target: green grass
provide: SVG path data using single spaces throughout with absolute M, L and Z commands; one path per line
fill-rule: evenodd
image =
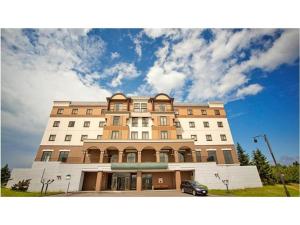
M 282 197 L 286 196 L 282 185 L 267 185 L 260 188 L 248 188 L 244 189 L 230 190 L 228 194 L 226 190 L 209 190 L 209 194 L 213 195 L 224 196 L 248 197 Z M 300 197 L 299 190 L 299 184 L 289 184 L 288 186 L 287 184 L 288 192 L 289 190 L 291 196 L 296 197 Z
M 41 196 L 40 192 L 26 192 L 14 191 L 10 189 L 2 187 L 1 188 L 1 197 L 41 197 Z M 62 193 L 63 192 L 49 192 L 45 195 L 47 196 L 54 195 Z M 45 196 L 44 194 L 43 196 Z

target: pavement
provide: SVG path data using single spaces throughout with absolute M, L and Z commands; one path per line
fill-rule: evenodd
M 77 192 L 73 192 L 66 194 L 64 194 L 54 195 L 50 197 L 194 197 L 193 195 L 185 193 L 178 192 L 174 190 L 157 190 L 153 191 L 143 191 L 139 192 L 133 191 L 109 191 L 93 192 L 83 191 Z M 203 196 L 198 196 L 201 197 Z

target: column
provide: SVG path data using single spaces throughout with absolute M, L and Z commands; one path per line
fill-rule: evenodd
M 159 164 L 160 160 L 160 151 L 156 151 L 156 162 L 158 162 Z
M 192 162 L 197 162 L 196 155 L 196 151 L 194 150 L 190 151 L 192 152 Z
M 119 163 L 122 163 L 123 153 L 123 151 L 119 151 L 119 155 L 118 160 Z
M 178 150 L 174 150 L 174 157 L 175 163 L 178 163 L 179 161 L 178 154 Z
M 102 177 L 103 173 L 104 172 L 100 171 L 97 173 L 96 184 L 96 189 L 95 187 L 96 191 L 101 191 Z
M 176 189 L 178 191 L 180 191 L 181 179 L 181 174 L 179 170 L 177 170 L 175 171 L 175 175 Z
M 141 163 L 142 161 L 142 157 L 141 159 L 142 155 L 142 151 L 137 151 L 138 159 L 138 163 Z
M 85 163 L 86 159 L 87 150 L 84 150 L 82 151 L 83 153 L 82 163 Z
M 137 171 L 136 184 L 136 190 L 137 192 L 141 192 L 142 188 L 142 172 L 141 171 Z
M 104 153 L 104 150 L 101 150 L 100 153 L 100 159 L 99 163 L 103 163 L 104 155 L 105 151 Z

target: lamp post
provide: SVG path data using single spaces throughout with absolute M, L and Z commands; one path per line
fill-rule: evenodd
M 263 138 L 266 143 L 268 147 L 268 149 L 271 155 L 274 162 L 275 166 L 279 172 L 278 168 L 278 165 L 274 155 L 269 141 L 266 135 L 267 134 L 262 134 L 264 135 L 258 135 L 254 137 L 253 136 L 254 143 L 257 143 L 258 141 L 257 139 L 261 137 L 262 138 Z M 290 197 L 290 194 L 285 184 L 284 174 L 280 173 L 279 173 L 280 179 L 283 185 L 285 192 L 286 196 L 289 197 Z
M 66 192 L 66 195 L 68 195 L 69 187 L 70 185 L 71 175 L 69 174 L 66 175 L 66 180 L 68 180 L 68 184 Z

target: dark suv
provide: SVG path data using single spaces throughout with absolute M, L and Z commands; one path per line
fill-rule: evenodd
M 181 182 L 181 187 L 180 185 L 181 191 L 182 193 L 186 193 L 185 192 L 193 194 L 194 196 L 198 195 L 202 195 L 206 196 L 208 194 L 208 190 L 206 186 L 201 184 L 200 183 L 196 181 L 186 180 Z

